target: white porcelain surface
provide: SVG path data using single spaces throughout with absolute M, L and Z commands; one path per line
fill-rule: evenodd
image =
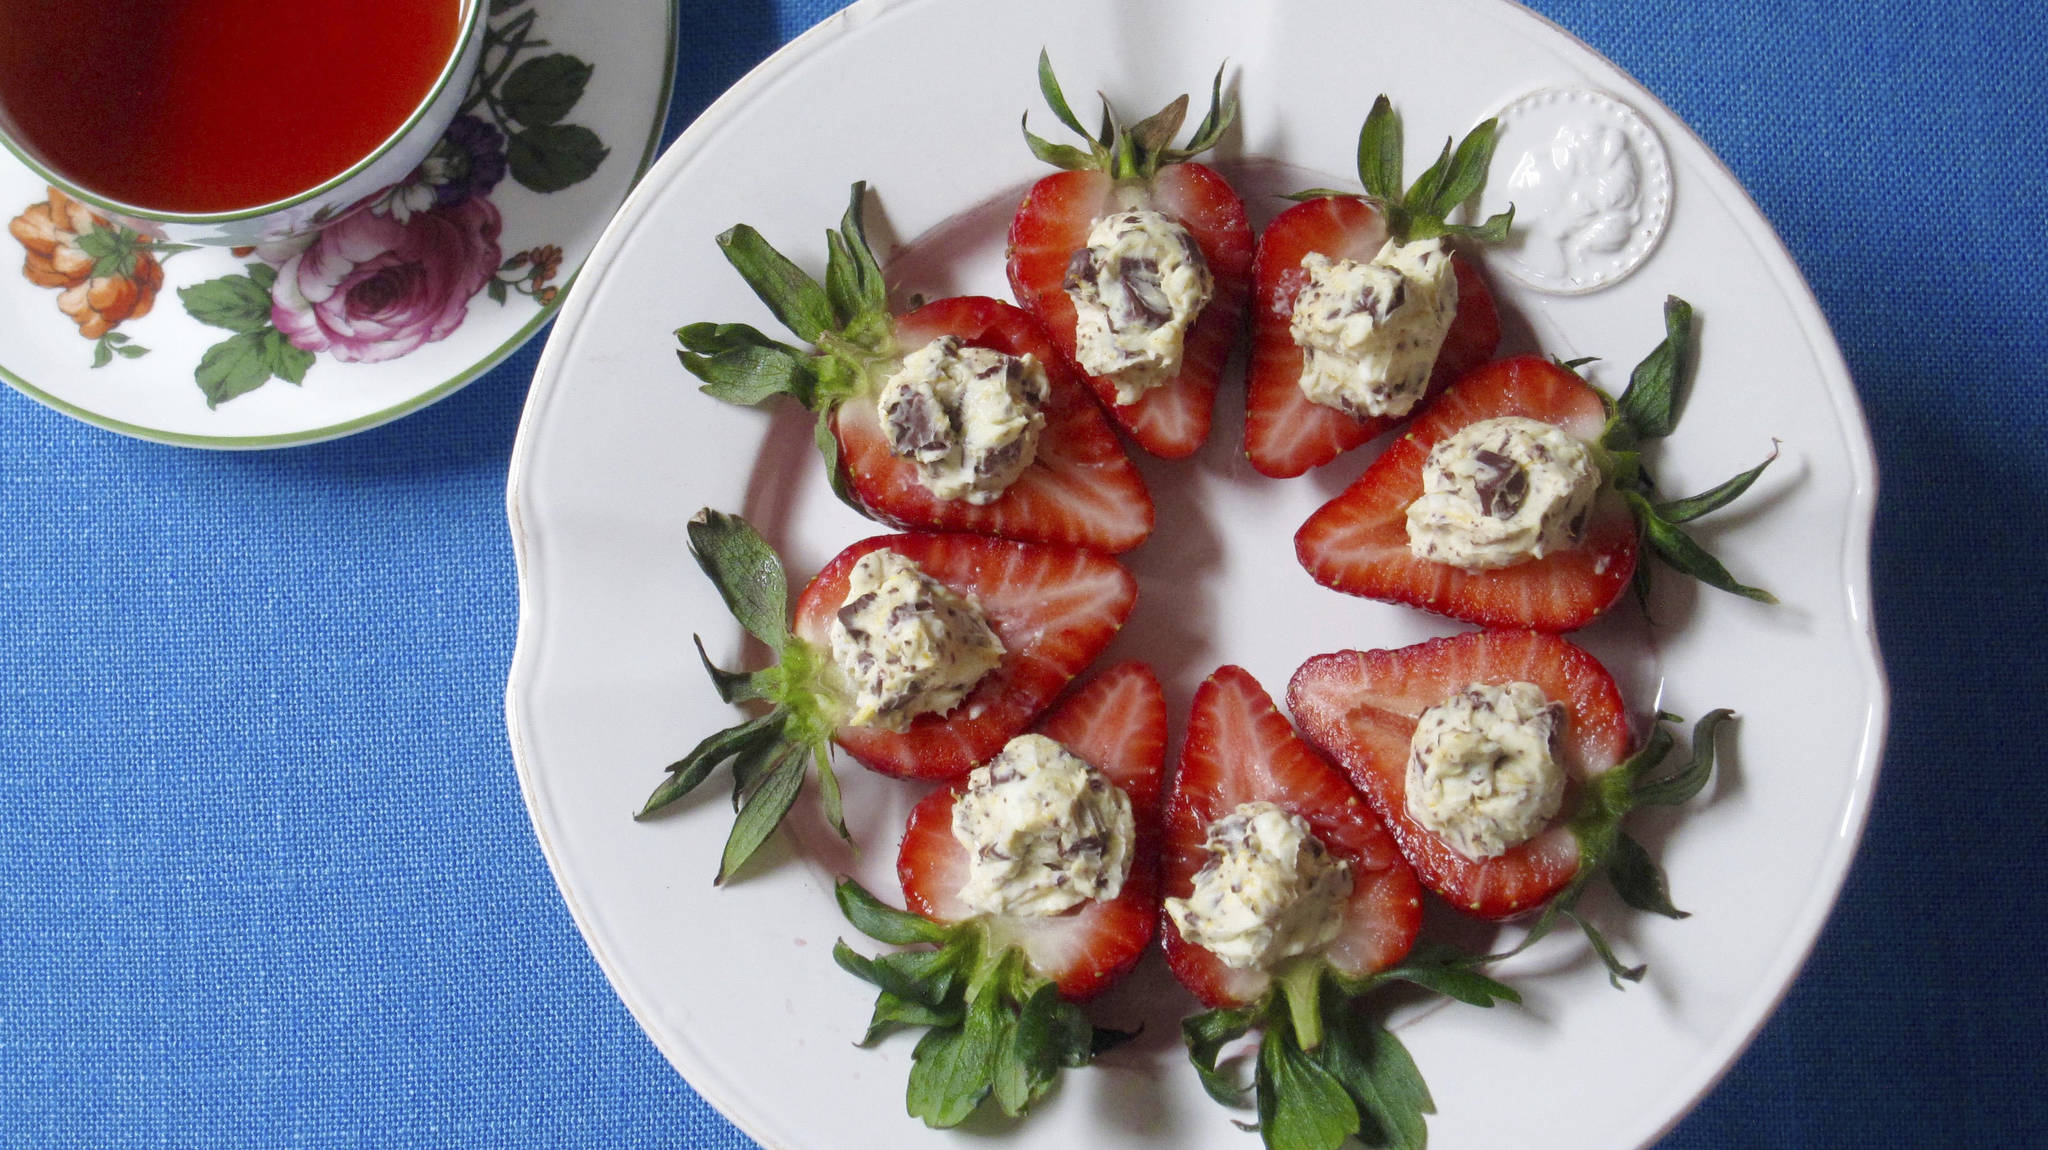
M 642 826 L 629 818 L 667 764 L 734 716 L 704 681 L 690 635 L 725 665 L 756 658 L 689 557 L 682 525 L 701 506 L 745 512 L 781 550 L 797 583 L 848 542 L 877 531 L 832 499 L 799 414 L 731 409 L 703 397 L 675 362 L 672 329 L 696 319 L 775 325 L 716 252 L 713 236 L 745 220 L 815 272 L 853 179 L 877 189 L 868 217 L 897 294 L 1006 293 L 1000 260 L 1007 215 L 1040 169 L 1015 129 L 1020 111 L 1042 135 L 1059 131 L 1035 91 L 1033 63 L 1043 41 L 1072 94 L 1100 88 L 1134 117 L 1206 84 L 1225 57 L 1243 114 L 1221 157 L 1262 225 L 1295 187 L 1350 183 L 1359 122 L 1380 90 L 1405 113 L 1411 174 L 1445 139 L 1529 91 L 1569 85 L 1625 94 L 1668 145 L 1679 197 L 1664 240 L 1636 274 L 1606 292 L 1542 295 L 1497 275 L 1511 349 L 1607 358 L 1591 373 L 1612 390 L 1660 335 L 1660 301 L 1682 293 L 1702 315 L 1699 380 L 1678 434 L 1656 451 L 1656 474 L 1672 491 L 1701 489 L 1785 446 L 1746 504 L 1699 526 L 1733 571 L 1780 594 L 1772 608 L 1663 579 L 1651 627 L 1629 603 L 1579 637 L 1617 672 L 1637 714 L 1731 706 L 1743 716 L 1718 782 L 1689 808 L 1639 821 L 1689 920 L 1652 919 L 1599 896 L 1587 904 L 1648 981 L 1618 994 L 1577 938 L 1552 938 L 1503 971 L 1527 996 L 1522 1008 L 1404 1007 L 1394 1018 L 1437 1098 L 1432 1147 L 1632 1147 L 1651 1141 L 1706 1091 L 1738 1053 L 1795 975 L 1835 897 L 1867 813 L 1884 727 L 1884 687 L 1872 637 L 1867 570 L 1875 478 L 1868 439 L 1841 358 L 1797 270 L 1737 184 L 1689 131 L 1624 75 L 1530 12 L 1493 0 L 1416 5 L 1380 0 L 1060 0 L 1033 6 L 978 0 L 861 2 L 775 55 L 713 106 L 658 164 L 602 241 L 541 362 L 515 452 L 508 501 L 521 575 L 522 623 L 507 696 L 511 742 L 535 826 L 571 910 L 621 997 L 680 1073 L 768 1147 L 970 1146 L 982 1137 L 929 1131 L 902 1112 L 911 1036 L 857 1050 L 873 994 L 831 962 L 832 940 L 849 935 L 828 894 L 838 872 L 893 895 L 893 848 L 916 790 L 846 765 L 848 815 L 862 850 L 843 851 L 804 801 L 761 867 L 722 891 L 709 883 L 731 813 L 718 781 L 672 816 Z M 1128 558 L 1142 585 L 1134 617 L 1109 654 L 1152 659 L 1166 681 L 1176 740 L 1195 684 L 1219 663 L 1240 662 L 1277 692 L 1303 657 L 1342 646 L 1395 646 L 1454 629 L 1443 620 L 1318 589 L 1292 560 L 1293 527 L 1367 464 L 1370 448 L 1301 480 L 1262 480 L 1241 459 L 1241 400 L 1227 387 L 1213 441 L 1191 461 L 1141 463 L 1159 506 L 1159 534 Z M 1024 1125 L 973 1127 L 1004 1146 L 1246 1147 L 1253 1144 L 1200 1089 L 1179 1046 L 1177 1022 L 1193 1005 L 1151 960 L 1098 1011 L 1106 1025 L 1145 1025 L 1140 1041 L 1077 1073 Z M 1446 88 L 1421 43 L 1458 43 L 1461 82 Z

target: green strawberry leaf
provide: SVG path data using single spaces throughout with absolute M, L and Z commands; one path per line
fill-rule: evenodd
M 1108 143 L 1109 131 L 1104 131 L 1100 138 L 1090 134 L 1074 114 L 1064 96 L 1050 61 L 1048 52 L 1042 47 L 1037 66 L 1037 73 L 1041 94 L 1059 122 L 1088 141 L 1098 157 L 1106 158 L 1105 149 Z
M 780 322 L 801 339 L 815 344 L 823 334 L 837 330 L 837 318 L 830 298 L 822 285 L 771 246 L 751 225 L 738 224 L 718 236 L 716 242 L 727 259 Z
M 734 616 L 745 629 L 773 649 L 780 650 L 788 639 L 787 581 L 782 564 L 772 548 L 744 519 L 705 508 L 692 518 L 687 527 L 691 552 Z
M 835 899 L 844 917 L 867 937 L 886 944 L 902 946 L 923 943 L 940 944 L 948 937 L 948 929 L 919 915 L 889 907 L 851 879 L 841 879 L 835 886 Z
M 1335 1150 L 1360 1128 L 1359 1114 L 1344 1083 L 1301 1050 L 1291 1027 L 1278 1022 L 1269 1026 L 1259 1049 L 1257 1074 L 1260 1126 L 1265 1145 L 1272 1150 Z
M 1136 153 L 1142 156 L 1157 155 L 1169 147 L 1185 121 L 1189 98 L 1183 93 L 1156 113 L 1129 127 L 1125 137 Z
M 1408 190 L 1403 200 L 1403 205 L 1416 215 L 1442 217 L 1434 208 L 1449 181 L 1453 142 L 1447 138 L 1438 156 Z
M 1692 366 L 1691 341 L 1693 310 L 1687 302 L 1675 296 L 1668 296 L 1664 306 L 1666 336 L 1632 372 L 1629 385 L 1618 402 L 1619 413 L 1638 441 L 1668 436 L 1674 429 L 1689 387 Z
M 807 757 L 800 754 L 788 754 L 779 759 L 756 788 L 747 797 L 736 818 L 723 853 L 714 884 L 721 885 L 736 873 L 757 852 L 791 808 L 807 772 Z
M 667 775 L 645 802 L 634 818 L 645 819 L 693 791 L 720 765 L 762 747 L 772 747 L 782 740 L 788 714 L 783 708 L 776 709 L 706 737 L 683 758 L 668 766 Z
M 964 1017 L 958 1009 L 935 1008 L 918 1002 L 901 999 L 886 991 L 879 993 L 867 1031 L 856 1044 L 864 1047 L 872 1045 L 881 1038 L 897 1030 L 915 1027 L 956 1027 L 961 1025 Z
M 1700 494 L 1681 499 L 1656 503 L 1653 508 L 1658 519 L 1670 524 L 1685 523 L 1729 504 L 1749 489 L 1771 463 L 1775 462 L 1780 454 L 1775 440 L 1771 454 L 1759 464 Z
M 1690 745 L 1690 759 L 1679 771 L 1661 780 L 1635 783 L 1632 793 L 1636 804 L 1672 806 L 1688 801 L 1699 793 L 1711 776 L 1715 765 L 1715 741 L 1721 727 L 1735 715 L 1732 710 L 1721 708 L 1710 711 L 1695 724 Z
M 1434 1103 L 1416 1066 L 1403 1045 L 1391 1033 L 1363 1018 L 1349 997 L 1333 994 L 1325 996 L 1323 1026 L 1325 1042 L 1310 1056 L 1345 1087 L 1360 1118 L 1358 1136 L 1366 1145 L 1411 1150 L 1419 1150 L 1426 1145 L 1426 1116 L 1435 1112 Z
M 850 201 L 837 232 L 828 231 L 828 260 L 825 289 L 837 319 L 834 329 L 859 346 L 874 348 L 888 339 L 893 325 L 889 312 L 885 279 L 866 236 L 862 216 L 862 208 L 866 185 L 859 181 L 852 185 Z
M 778 739 L 757 745 L 751 745 L 743 749 L 731 759 L 729 770 L 733 782 L 732 805 L 735 813 L 742 811 L 753 796 L 784 762 L 801 749 Z
M 1666 878 L 1662 870 L 1639 842 L 1625 832 L 1618 832 L 1607 860 L 1609 880 L 1618 895 L 1628 906 L 1674 919 L 1689 918 L 1688 913 L 1678 910 L 1671 902 Z
M 1572 910 L 1565 910 L 1564 916 L 1577 925 L 1583 933 L 1608 972 L 1611 984 L 1616 990 L 1625 989 L 1622 982 L 1639 983 L 1646 974 L 1647 964 L 1639 964 L 1630 968 L 1621 962 L 1602 932 Z
M 683 366 L 705 383 L 701 391 L 721 401 L 755 407 L 777 396 L 788 395 L 810 407 L 816 400 L 816 376 L 809 354 L 771 339 L 747 324 L 688 324 L 675 333 L 682 345 L 677 354 Z
M 1400 120 L 1393 111 L 1388 97 L 1382 93 L 1375 101 L 1361 129 L 1358 146 L 1358 174 L 1367 195 L 1390 204 L 1398 204 L 1402 198 L 1403 138 Z
M 1061 1010 L 1065 1005 L 1052 982 L 1042 982 L 1024 998 L 1008 1031 L 1008 1040 L 996 1059 L 992 1095 L 1000 1109 L 1012 1118 L 1022 1115 L 1052 1088 L 1071 1048 L 1071 1025 L 1078 1012 Z M 1089 1032 L 1093 1030 L 1081 1021 L 1083 1049 Z
M 1165 150 L 1162 157 L 1164 163 L 1182 162 L 1213 149 L 1235 118 L 1237 108 L 1235 99 L 1224 100 L 1221 83 L 1225 65 L 1220 65 L 1212 83 L 1211 105 L 1208 112 L 1182 148 Z
M 1000 1020 L 992 1005 L 987 1000 L 970 1005 L 961 1026 L 928 1030 L 915 1047 L 906 1095 L 907 1113 L 934 1128 L 950 1128 L 965 1120 L 993 1088 L 996 1057 L 1005 1036 Z
M 1235 1107 L 1244 1105 L 1245 1090 L 1217 1065 L 1223 1046 L 1244 1037 L 1258 1018 L 1257 1011 L 1244 1008 L 1217 1008 L 1183 1019 L 1181 1026 L 1183 1038 L 1203 1087 L 1212 1098 L 1225 1105 Z
M 736 703 L 768 698 L 766 690 L 757 676 L 759 672 L 735 672 L 723 670 L 712 663 L 705 650 L 701 637 L 693 634 L 693 641 L 703 667 L 713 682 L 714 688 L 723 702 Z
M 1377 973 L 1356 987 L 1346 986 L 1355 993 L 1382 982 L 1403 981 L 1473 1006 L 1490 1008 L 1500 1000 L 1520 1005 L 1521 997 L 1513 988 L 1481 974 L 1474 968 L 1487 960 L 1487 956 L 1469 955 L 1445 945 L 1426 943 L 1417 946 L 1401 964 Z
M 1498 128 L 1497 120 L 1489 118 L 1470 131 L 1458 145 L 1455 154 L 1450 159 L 1436 193 L 1422 210 L 1438 219 L 1445 219 L 1483 186 L 1494 154 Z
M 1774 604 L 1779 601 L 1768 591 L 1746 585 L 1736 580 L 1723 564 L 1679 527 L 1659 516 L 1654 505 L 1639 492 L 1630 490 L 1623 493 L 1636 516 L 1645 540 L 1657 558 L 1677 570 L 1713 588 L 1766 604 Z
M 1059 144 L 1043 139 L 1028 130 L 1028 111 L 1024 117 L 1023 133 L 1028 147 L 1034 157 L 1043 162 L 1062 170 L 1073 171 L 1087 171 L 1098 170 L 1100 160 L 1091 153 L 1069 145 Z

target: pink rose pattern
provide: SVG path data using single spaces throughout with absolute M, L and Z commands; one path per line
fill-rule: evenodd
M 328 354 L 340 362 L 368 363 L 392 360 L 449 335 L 464 322 L 469 301 L 493 279 L 501 264 L 499 211 L 488 199 L 478 195 L 450 207 L 437 206 L 404 218 L 373 205 L 325 226 L 304 250 L 282 263 L 272 289 L 271 322 L 296 348 Z

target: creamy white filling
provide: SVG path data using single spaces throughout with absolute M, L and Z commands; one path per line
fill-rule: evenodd
M 830 643 L 833 660 L 853 690 L 847 724 L 903 731 L 918 714 L 949 712 L 998 664 L 1005 650 L 971 594 L 960 593 L 930 578 L 911 560 L 886 548 L 864 554 L 850 573 L 848 594 L 831 627 Z
M 1566 786 L 1565 772 L 1555 757 L 1554 746 L 1564 722 L 1564 707 L 1549 700 L 1539 685 L 1519 681 L 1498 685 L 1473 683 L 1422 714 L 1412 738 L 1406 788 L 1406 808 L 1409 816 L 1466 858 L 1478 861 L 1493 858 L 1535 836 L 1560 810 Z
M 1305 352 L 1299 385 L 1309 400 L 1360 417 L 1406 415 L 1426 391 L 1434 364 L 1456 313 L 1458 299 L 1456 274 L 1440 238 L 1403 244 L 1389 240 L 1369 263 L 1331 259 L 1314 251 L 1301 260 L 1309 281 L 1296 295 L 1289 328 L 1293 340 Z
M 1215 291 L 1213 278 L 1197 243 L 1181 223 L 1159 212 L 1136 208 L 1102 217 L 1092 225 L 1087 246 L 1073 254 L 1063 285 L 1076 308 L 1076 361 L 1089 374 L 1113 381 L 1119 404 L 1129 404 L 1179 374 L 1187 332 Z
M 919 482 L 939 498 L 985 504 L 996 500 L 1033 461 L 1045 420 L 1043 409 L 1051 390 L 1044 368 L 1033 355 L 1013 356 L 992 349 L 964 344 L 956 335 L 938 337 L 909 355 L 881 387 L 877 401 L 883 432 L 891 453 L 914 462 Z
M 1164 906 L 1184 940 L 1206 949 L 1234 969 L 1269 969 L 1287 957 L 1319 951 L 1337 937 L 1342 928 L 1342 907 L 1354 888 L 1349 862 L 1328 853 L 1305 820 L 1269 802 L 1250 802 L 1208 825 L 1204 843 L 1210 858 L 1196 874 L 1188 898 L 1167 898 Z
M 1583 442 L 1553 425 L 1536 420 L 1509 416 L 1476 422 L 1435 443 L 1423 466 L 1424 493 L 1406 511 L 1410 551 L 1417 557 L 1470 570 L 1489 570 L 1511 566 L 1579 545 L 1602 477 Z
M 1120 893 L 1130 868 L 1135 829 L 1129 796 L 1099 771 L 1045 735 L 1029 734 L 1012 739 L 993 760 L 972 772 L 953 810 L 952 833 L 970 857 L 969 877 L 959 896 L 977 914 L 1045 916 L 1061 913 L 1090 900 L 1112 900 Z

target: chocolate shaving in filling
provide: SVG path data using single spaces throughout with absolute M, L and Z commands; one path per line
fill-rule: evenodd
M 1529 479 L 1526 471 L 1504 454 L 1482 449 L 1474 453 L 1474 461 L 1483 469 L 1475 477 L 1475 487 L 1482 513 L 1490 517 L 1506 520 L 1514 517 L 1523 506 L 1529 491 Z
M 911 391 L 885 413 L 891 447 L 896 454 L 943 457 L 951 450 L 954 417 L 925 396 Z

